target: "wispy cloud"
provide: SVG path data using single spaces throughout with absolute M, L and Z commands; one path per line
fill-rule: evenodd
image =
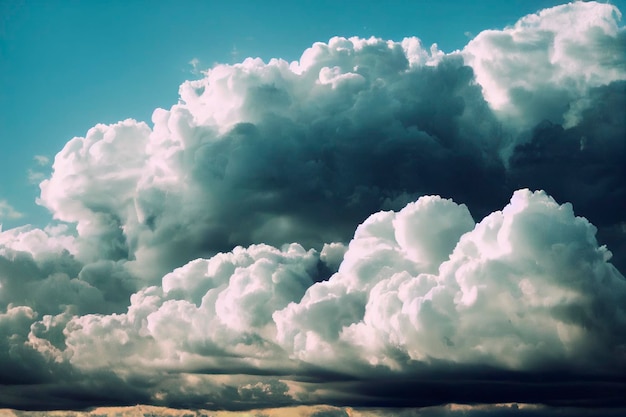
M 199 66 L 200 66 L 200 62 L 199 59 L 194 57 L 194 58 L 189 61 L 189 65 L 191 65 L 192 69 L 191 68 L 191 73 L 195 75 L 199 75 L 201 72 Z
M 0 220 L 3 219 L 18 219 L 24 216 L 23 215 L 23 214 L 18 211 L 14 208 L 5 200 L 0 200 Z
M 50 158 L 46 156 L 42 155 L 35 155 L 33 158 L 39 166 L 45 166 L 49 165 L 50 161 Z

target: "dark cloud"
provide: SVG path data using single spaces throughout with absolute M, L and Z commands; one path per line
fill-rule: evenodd
M 559 200 L 572 202 L 578 213 L 585 216 L 600 229 L 600 239 L 613 250 L 615 256 L 614 263 L 622 270 L 626 269 L 626 253 L 623 246 L 624 238 L 623 224 L 625 220 L 623 208 L 626 200 L 626 150 L 626 82 L 621 81 L 591 89 L 587 97 L 590 106 L 581 113 L 579 124 L 568 129 L 547 120 L 534 128 L 527 142 L 516 147 L 510 160 L 509 178 L 513 187 L 541 187 Z

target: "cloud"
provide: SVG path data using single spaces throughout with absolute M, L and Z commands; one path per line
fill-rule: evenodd
M 77 223 L 81 260 L 99 256 L 136 262 L 135 272 L 152 279 L 193 258 L 259 242 L 277 245 L 294 241 L 320 248 L 326 242 L 347 240 L 356 223 L 383 206 L 395 209 L 425 192 L 452 193 L 481 205 L 498 199 L 482 190 L 502 173 L 502 165 L 483 131 L 496 129 L 496 123 L 473 80 L 471 68 L 465 67 L 460 57 L 446 57 L 423 50 L 416 38 L 397 43 L 377 39 L 333 38 L 328 45 L 320 43 L 306 51 L 299 62 L 247 60 L 240 64 L 216 66 L 203 79 L 184 83 L 180 89 L 181 103 L 168 110 L 157 109 L 153 116 L 154 128 L 129 120 L 110 126 L 98 125 L 83 138 L 73 138 L 56 157 L 51 178 L 42 182 L 40 203 L 49 208 L 58 220 Z M 478 181 L 458 180 L 472 177 Z
M 509 176 L 511 183 L 517 186 L 542 187 L 558 199 L 567 199 L 582 213 L 600 229 L 600 238 L 614 251 L 616 264 L 622 271 L 626 266 L 626 253 L 622 243 L 626 241 L 623 225 L 625 219 L 621 208 L 626 198 L 625 170 L 622 162 L 626 156 L 626 145 L 624 139 L 626 131 L 626 120 L 618 109 L 626 108 L 626 81 L 618 81 L 605 86 L 590 89 L 588 93 L 592 106 L 581 112 L 579 125 L 568 129 L 560 125 L 547 121 L 535 127 L 530 134 L 527 142 L 518 146 L 510 158 Z
M 321 255 L 295 244 L 278 249 L 263 244 L 192 261 L 163 277 L 161 286 L 148 287 L 132 295 L 127 313 L 109 315 L 93 314 L 71 317 L 63 331 L 65 348 L 58 355 L 82 372 L 111 371 L 119 378 L 167 378 L 147 389 L 156 404 L 169 405 L 185 403 L 202 408 L 217 401 L 228 408 L 240 408 L 243 404 L 317 402 L 374 406 L 422 406 L 464 401 L 501 402 L 532 399 L 549 404 L 599 404 L 612 398 L 623 386 L 626 340 L 620 331 L 626 324 L 626 280 L 608 261 L 608 249 L 597 244 L 594 227 L 585 219 L 574 215 L 571 204 L 559 205 L 543 192 L 517 191 L 507 206 L 475 224 L 466 207 L 439 197 L 426 196 L 396 212 L 377 212 L 358 227 L 338 269 L 328 280 L 319 281 Z M 414 385 L 441 392 L 438 396 L 414 396 Z M 550 382 L 537 387 L 535 378 L 549 378 Z M 380 391 L 380 381 L 386 381 L 389 390 Z
M 279 341 L 299 359 L 317 364 L 326 363 L 336 369 L 363 370 L 366 365 L 383 366 L 402 371 L 415 362 L 431 363 L 446 362 L 484 365 L 513 370 L 533 370 L 558 368 L 606 370 L 626 365 L 623 350 L 626 344 L 619 331 L 626 323 L 626 313 L 622 306 L 626 298 L 626 280 L 607 260 L 610 256 L 605 247 L 598 247 L 594 236 L 595 228 L 584 219 L 575 217 L 569 205 L 559 206 L 543 193 L 518 191 L 504 209 L 487 217 L 474 228 L 466 209 L 448 201 L 422 199 L 395 215 L 388 212 L 372 216 L 358 228 L 338 272 L 330 280 L 312 285 L 301 301 L 275 313 Z
M 200 61 L 198 58 L 194 57 L 188 63 L 191 67 L 192 68 L 190 71 L 191 73 L 196 75 L 200 73 L 199 69 Z
M 619 24 L 621 13 L 615 6 L 593 2 L 576 2 L 550 8 L 522 18 L 514 25 L 503 30 L 489 30 L 481 32 L 463 50 L 464 58 L 472 67 L 488 101 L 493 108 L 516 120 L 517 124 L 535 124 L 547 118 L 570 127 L 577 124 L 578 112 L 592 104 L 585 98 L 586 90 L 624 79 L 626 54 L 623 47 L 626 40 L 626 34 Z
M 479 218 L 500 207 L 517 187 L 541 188 L 582 208 L 580 212 L 598 222 L 612 208 L 581 203 L 614 194 L 610 207 L 616 207 L 625 187 L 621 170 L 589 174 L 584 169 L 571 184 L 570 162 L 552 159 L 549 179 L 521 176 L 519 171 L 534 172 L 533 167 L 519 167 L 517 155 L 534 142 L 533 135 L 545 120 L 562 127 L 568 138 L 550 146 L 588 164 L 597 164 L 596 148 L 599 141 L 613 162 L 622 160 L 624 125 L 619 119 L 626 69 L 623 64 L 624 31 L 618 24 L 619 13 L 612 5 L 578 2 L 525 17 L 513 27 L 479 34 L 462 52 L 446 55 L 435 48 L 425 49 L 416 37 L 397 42 L 378 39 L 332 38 L 328 44 L 316 43 L 296 61 L 246 59 L 240 64 L 214 66 L 199 80 L 185 82 L 180 88 L 181 101 L 168 110 L 158 109 L 153 113 L 153 127 L 130 120 L 107 126 L 98 124 L 83 138 L 73 138 L 55 158 L 52 176 L 41 183 L 40 203 L 51 210 L 56 219 L 77 224 L 80 259 L 131 260 L 134 273 L 153 283 L 166 272 L 194 258 L 260 242 L 275 245 L 294 242 L 319 248 L 327 242 L 348 240 L 354 227 L 371 213 L 381 209 L 397 209 L 421 195 L 438 194 L 466 203 Z M 616 103 L 600 113 L 594 110 L 609 97 Z M 585 184 L 596 181 L 595 174 L 604 176 L 595 190 Z M 570 186 L 542 186 L 553 178 Z M 579 148 L 582 139 L 588 150 L 569 152 L 571 146 Z M 610 130 L 606 136 L 595 121 Z
M 442 262 L 448 258 L 461 235 L 473 229 L 474 223 L 466 207 L 438 197 L 423 197 L 415 203 L 411 203 L 397 214 L 393 212 L 380 212 L 367 219 L 356 231 L 337 273 L 327 281 L 317 283 L 309 288 L 300 302 L 274 314 L 274 318 L 277 324 L 278 340 L 299 359 L 315 363 L 334 363 L 339 358 L 348 367 L 353 367 L 354 352 L 349 349 L 340 358 L 334 357 L 338 352 L 332 347 L 346 327 L 362 319 L 365 312 L 368 296 L 374 293 L 374 289 L 384 278 L 397 274 L 418 275 L 422 273 L 435 273 Z M 378 339 L 372 331 L 372 338 Z
M 317 277 L 319 257 L 314 251 L 305 251 L 301 246 L 294 244 L 280 250 L 266 245 L 237 248 L 232 252 L 217 255 L 210 259 L 195 260 L 165 276 L 160 287 L 149 287 L 133 295 L 127 313 L 108 316 L 88 315 L 74 318 L 66 327 L 66 346 L 72 363 L 82 368 L 101 368 L 105 366 L 124 372 L 128 369 L 162 370 L 174 367 L 210 368 L 219 369 L 225 366 L 257 372 L 261 369 L 279 371 L 281 367 L 290 367 L 287 358 L 274 342 L 272 313 L 291 302 L 300 298 Z
M 32 158 L 36 161 L 36 163 L 41 166 L 46 166 L 48 165 L 50 161 L 48 157 L 44 155 L 36 155 Z
M 6 200 L 0 200 L 0 219 L 18 219 L 24 216 L 23 215 L 23 214 L 18 211 L 11 206 Z
M 28 169 L 27 172 L 27 178 L 30 184 L 38 184 L 46 178 L 46 176 L 44 173 L 32 170 L 33 169 Z
M 413 38 L 397 41 L 337 37 L 307 49 L 298 61 L 247 59 L 235 65 L 218 65 L 180 86 L 180 103 L 154 111 L 151 124 L 129 120 L 92 127 L 85 136 L 71 139 L 55 157 L 50 177 L 41 182 L 38 203 L 49 209 L 56 220 L 43 229 L 26 226 L 0 232 L 0 405 L 26 409 L 67 408 L 145 403 L 161 406 L 241 410 L 302 404 L 385 408 L 394 415 L 430 415 L 428 409 L 401 411 L 401 407 L 422 407 L 453 403 L 484 404 L 534 403 L 573 407 L 582 416 L 586 407 L 624 407 L 626 299 L 626 257 L 625 178 L 626 37 L 616 7 L 607 4 L 575 2 L 527 16 L 511 27 L 479 33 L 463 50 L 448 55 Z M 488 413 L 542 415 L 546 409 L 488 408 Z M 328 409 L 314 412 L 341 415 L 348 409 Z M 12 212 L 7 202 L 0 202 L 0 215 Z M 463 413 L 448 407 L 441 415 Z M 482 408 L 462 411 L 481 416 Z
M 27 174 L 28 181 L 32 184 L 40 184 L 43 180 L 47 178 L 47 174 L 38 170 L 28 169 Z M 47 167 L 50 165 L 50 161 L 48 157 L 43 155 L 35 155 L 33 158 L 39 168 L 43 167 Z
M 0 309 L 12 305 L 23 305 L 33 308 L 38 313 L 55 315 L 67 311 L 76 314 L 113 312 L 126 307 L 129 295 L 138 289 L 137 284 L 119 262 L 101 260 L 85 265 L 78 261 L 74 255 L 76 248 L 74 238 L 65 234 L 68 228 L 61 226 L 56 228 L 50 227 L 44 230 L 28 227 L 15 228 L 0 233 L 0 285 L 2 289 L 0 293 Z

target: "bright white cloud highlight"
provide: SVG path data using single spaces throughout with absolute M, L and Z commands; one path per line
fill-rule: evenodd
M 626 35 L 619 23 L 622 14 L 614 5 L 591 2 L 574 2 L 538 12 L 520 19 L 516 24 L 503 30 L 490 30 L 481 32 L 465 48 L 462 53 L 465 60 L 474 70 L 477 81 L 481 84 L 486 99 L 492 107 L 508 115 L 522 126 L 539 122 L 546 118 L 555 118 L 555 122 L 565 122 L 566 127 L 575 126 L 580 120 L 580 112 L 592 104 L 585 97 L 589 89 L 626 78 L 624 43 Z

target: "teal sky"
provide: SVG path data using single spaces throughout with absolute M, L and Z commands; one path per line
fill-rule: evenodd
M 0 218 L 4 229 L 28 223 L 43 226 L 49 221 L 49 213 L 34 203 L 39 193 L 38 182 L 29 177 L 29 170 L 47 174 L 55 154 L 74 136 L 82 136 L 96 123 L 112 123 L 129 117 L 149 122 L 153 110 L 158 107 L 168 108 L 177 101 L 178 86 L 183 80 L 197 78 L 190 61 L 197 59 L 201 70 L 219 62 L 234 63 L 250 56 L 258 56 L 266 60 L 273 57 L 295 60 L 315 41 L 326 41 L 333 36 L 372 36 L 396 40 L 409 36 L 418 36 L 426 46 L 436 42 L 445 53 L 462 48 L 472 36 L 485 29 L 500 28 L 513 23 L 521 16 L 565 2 L 553 0 L 482 1 L 472 2 L 428 0 L 418 1 L 247 1 L 57 1 L 0 0 L 0 139 L 3 148 L 0 154 L 0 198 L 22 214 L 21 218 Z M 50 158 L 49 166 L 39 166 L 34 158 L 36 154 Z M 622 11 L 626 1 L 614 1 Z

